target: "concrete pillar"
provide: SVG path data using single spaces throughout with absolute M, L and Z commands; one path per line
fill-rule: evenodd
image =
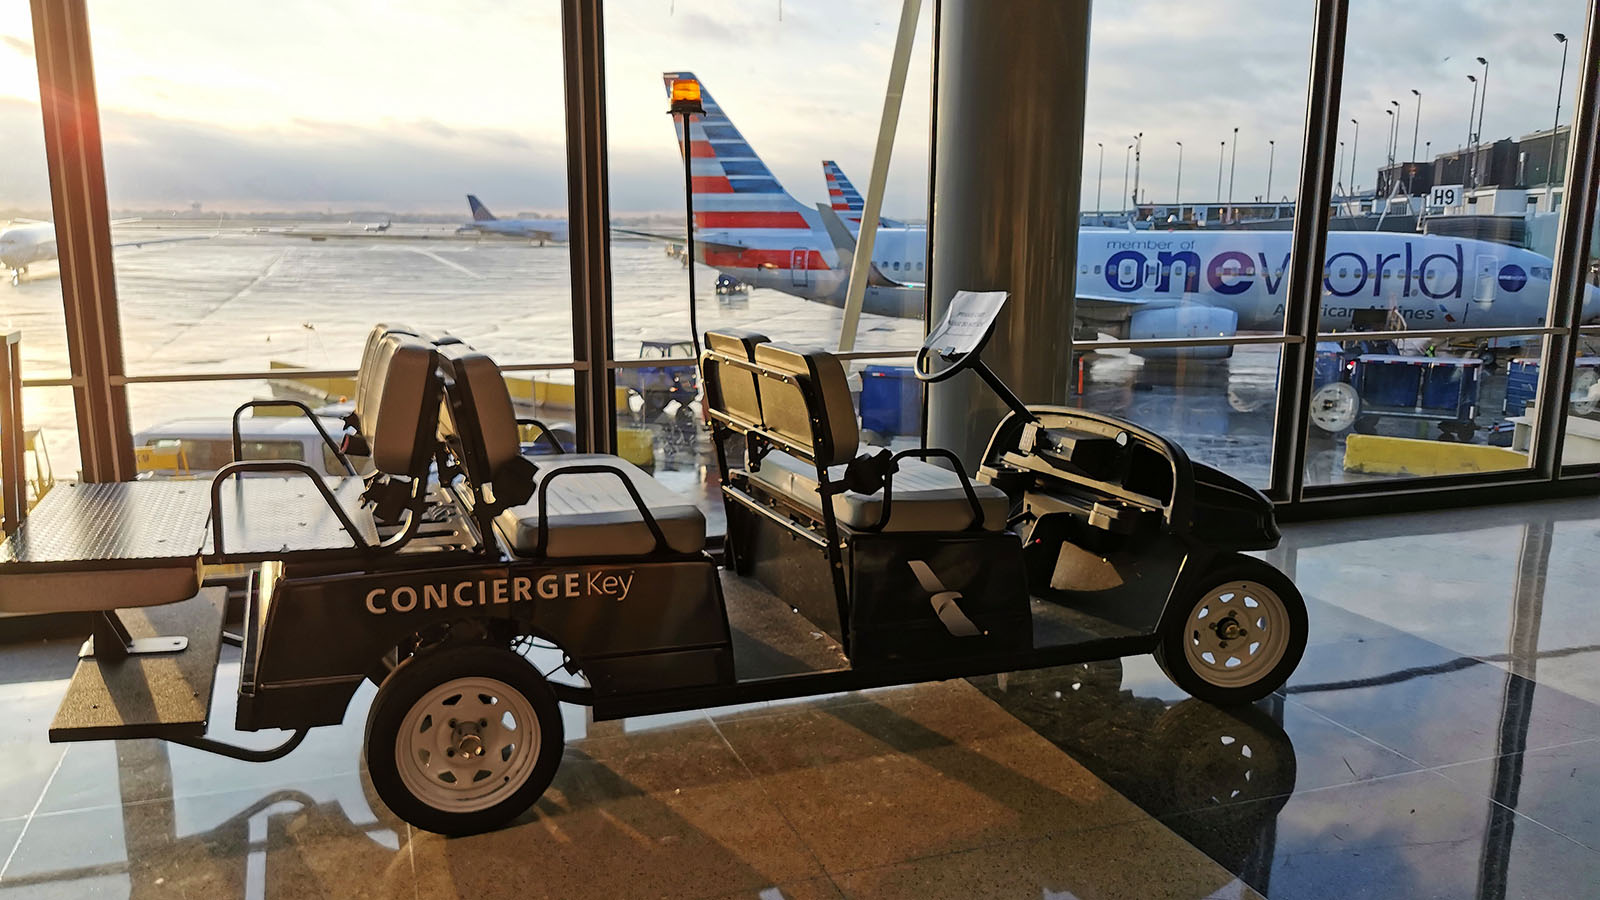
M 1026 403 L 1064 403 L 1069 379 L 1090 14 L 1089 0 L 1010 0 L 1002 4 L 973 0 L 945 0 L 939 5 L 935 166 L 930 243 L 929 324 L 938 321 L 956 290 L 1008 290 L 1011 295 L 983 358 Z M 969 371 L 929 389 L 929 445 L 954 449 L 972 471 L 1004 407 Z

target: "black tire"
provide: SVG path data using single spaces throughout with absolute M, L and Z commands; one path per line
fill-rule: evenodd
M 1221 558 L 1206 572 L 1181 584 L 1166 613 L 1154 656 L 1162 669 L 1176 685 L 1194 697 L 1219 706 L 1232 706 L 1250 703 L 1267 696 L 1283 685 L 1303 656 L 1307 638 L 1307 614 L 1302 596 L 1292 581 L 1272 566 L 1251 557 L 1233 554 Z M 1196 669 L 1186 653 L 1186 645 L 1199 637 L 1199 631 L 1190 629 L 1190 618 L 1203 599 L 1214 590 L 1234 581 L 1253 582 L 1274 593 L 1282 605 L 1287 626 L 1282 654 L 1271 668 L 1247 683 L 1236 685 L 1218 685 Z
M 375 791 L 392 812 L 415 827 L 448 836 L 473 834 L 497 828 L 527 810 L 543 793 L 555 775 L 563 753 L 564 733 L 559 707 L 550 686 L 531 664 L 508 649 L 482 643 L 441 649 L 410 658 L 395 669 L 380 687 L 369 712 L 365 741 L 367 768 Z M 519 693 L 531 708 L 540 734 L 535 758 L 518 785 L 508 785 L 495 792 L 502 797 L 485 807 L 459 810 L 435 804 L 415 794 L 400 775 L 401 732 L 408 713 L 437 687 L 461 678 L 490 678 Z
M 1378 417 L 1373 415 L 1362 415 L 1357 417 L 1353 425 L 1353 429 L 1356 433 L 1366 435 L 1377 434 Z

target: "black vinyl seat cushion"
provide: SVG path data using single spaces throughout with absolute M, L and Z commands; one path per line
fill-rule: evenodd
M 964 530 L 972 524 L 973 510 L 956 473 L 916 458 L 901 459 L 891 481 L 890 516 L 883 531 L 947 532 Z M 749 480 L 767 493 L 788 499 L 817 516 L 822 515 L 821 497 L 815 467 L 783 452 L 772 452 L 763 459 L 759 468 L 748 473 Z M 884 491 L 871 493 L 844 492 L 834 496 L 834 514 L 841 525 L 857 530 L 875 528 L 882 514 Z M 1003 531 L 1009 512 L 1009 500 L 1003 492 L 991 485 L 974 482 L 972 486 L 983 513 L 983 529 L 990 531 Z M 830 483 L 844 479 L 845 465 L 828 468 Z
M 569 467 L 603 465 L 621 471 L 638 492 L 665 538 L 667 552 L 690 555 L 704 549 L 706 525 L 704 515 L 693 501 L 665 487 L 641 469 L 618 457 L 600 454 L 565 454 L 537 457 L 536 491 L 547 492 L 548 537 L 544 555 L 555 558 L 644 556 L 656 551 L 656 541 L 637 506 L 617 476 L 607 473 L 582 472 L 551 478 L 554 473 Z M 518 555 L 538 555 L 539 503 L 538 492 L 530 502 L 504 510 L 495 521 L 503 537 Z

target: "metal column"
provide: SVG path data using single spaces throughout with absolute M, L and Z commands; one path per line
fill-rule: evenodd
M 1305 451 L 1315 356 L 1314 351 L 1322 294 L 1327 228 L 1326 211 L 1334 205 L 1334 172 L 1348 14 L 1348 0 L 1322 0 L 1317 5 L 1310 66 L 1301 173 L 1293 229 L 1293 249 L 1286 286 L 1286 335 L 1301 335 L 1302 343 L 1284 343 L 1281 352 L 1278 401 L 1275 416 L 1270 495 L 1277 501 L 1298 501 L 1303 488 Z
M 1572 328 L 1569 334 L 1548 339 L 1541 365 L 1537 429 L 1533 446 L 1535 469 L 1553 479 L 1559 477 L 1565 437 L 1566 408 L 1580 346 L 1578 330 L 1586 288 L 1587 263 L 1600 197 L 1600 90 L 1600 2 L 1591 1 L 1587 10 L 1586 37 L 1578 73 L 1578 89 L 1569 138 L 1563 204 L 1559 217 L 1552 277 L 1551 323 Z
M 85 0 L 31 0 L 46 155 L 50 179 L 66 328 L 84 480 L 94 482 L 131 480 L 136 472 L 130 431 L 112 253 L 99 122 Z
M 977 0 L 941 0 L 937 15 L 936 145 L 930 237 L 929 323 L 938 321 L 956 290 L 1007 290 L 1012 294 L 984 358 L 1026 403 L 1062 403 L 1066 398 L 1070 369 L 1080 205 L 1079 197 L 1091 3 L 1086 0 L 1015 0 L 999 6 Z M 955 450 L 969 467 L 974 466 L 1004 406 L 969 372 L 929 390 L 928 444 Z
M 615 446 L 615 423 L 613 373 L 608 364 L 612 351 L 611 282 L 609 251 L 609 196 L 605 120 L 603 24 L 600 0 L 562 0 L 565 89 L 567 168 L 569 187 L 568 217 L 571 260 L 572 318 L 574 358 L 579 365 L 575 375 L 575 425 L 580 448 L 589 452 L 612 453 Z

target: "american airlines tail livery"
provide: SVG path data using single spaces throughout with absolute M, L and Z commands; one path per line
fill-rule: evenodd
M 1131 338 L 1226 337 L 1245 331 L 1281 330 L 1292 235 L 1287 231 L 1138 231 L 1085 227 L 1079 234 L 1076 290 L 1080 318 Z M 690 122 L 690 160 L 698 259 L 745 283 L 835 305 L 843 305 L 861 212 L 857 193 L 834 162 L 823 162 L 831 201 L 811 207 L 787 193 L 702 84 L 705 115 Z M 1553 261 L 1535 252 L 1498 243 L 1457 237 L 1379 232 L 1329 232 L 1320 327 L 1338 331 L 1375 309 L 1416 329 L 1544 326 Z M 922 225 L 878 229 L 864 307 L 868 313 L 908 317 L 922 316 L 927 234 Z M 1600 292 L 1590 285 L 1583 301 L 1584 322 L 1600 316 Z M 696 77 L 675 71 L 664 75 L 669 91 L 672 80 Z

